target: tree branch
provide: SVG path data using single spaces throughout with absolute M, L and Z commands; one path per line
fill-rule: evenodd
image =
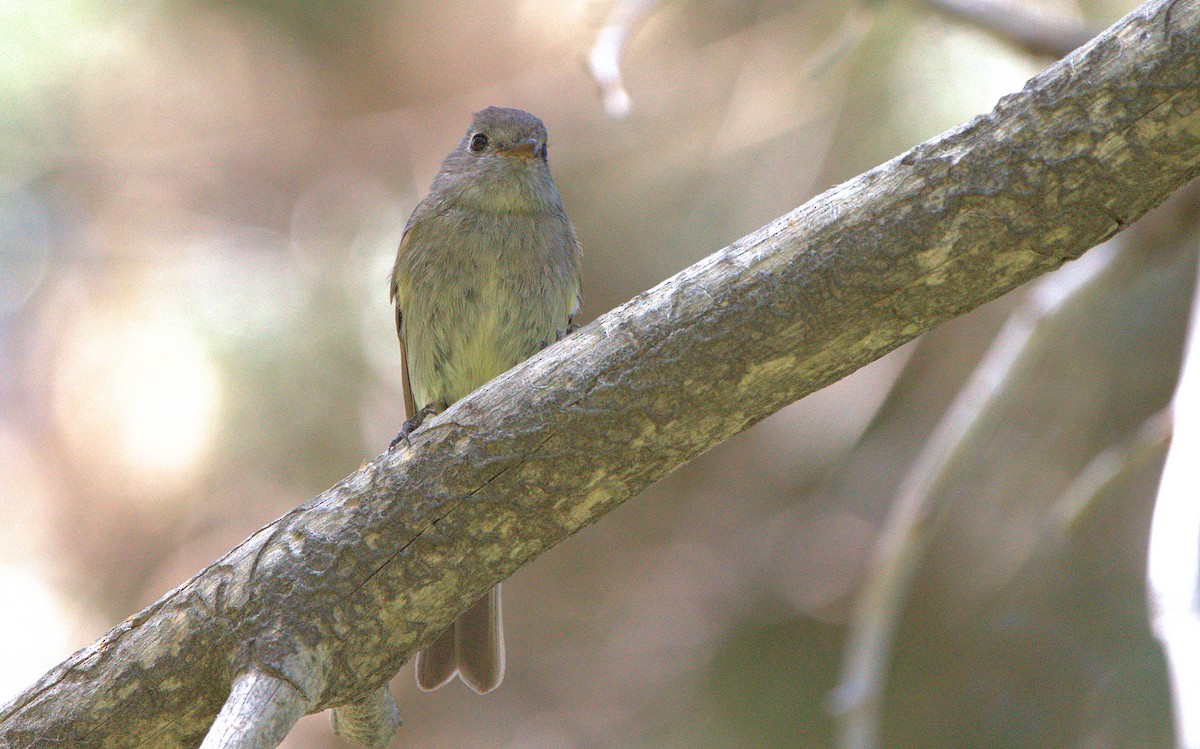
M 412 447 L 382 455 L 321 495 L 272 523 L 189 581 L 66 660 L 0 711 L 0 744 L 19 746 L 190 747 L 199 744 L 240 676 L 257 673 L 291 684 L 309 712 L 354 703 L 362 707 L 404 662 L 490 586 L 699 453 L 935 326 L 1058 266 L 1119 231 L 1200 172 L 1200 89 L 1194 76 L 1200 53 L 1200 4 L 1155 0 L 1000 102 L 994 111 L 843 184 L 653 288 L 458 402 L 414 435 Z
M 253 749 L 276 746 L 283 740 L 297 720 L 305 714 L 307 705 L 304 695 L 286 680 L 254 671 L 238 676 L 229 696 L 199 749 Z

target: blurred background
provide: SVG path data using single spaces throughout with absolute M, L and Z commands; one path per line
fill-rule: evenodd
M 584 323 L 832 186 L 990 108 L 1054 59 L 921 0 L 864 6 L 839 0 L 604 3 L 586 0 L 486 0 L 476 3 L 258 0 L 110 3 L 97 0 L 46 0 L 0 4 L 0 344 L 0 702 L 284 512 L 322 491 L 385 448 L 403 420 L 398 351 L 386 282 L 405 221 L 476 110 L 492 104 L 528 108 L 548 124 L 552 169 L 585 250 Z M 509 664 L 504 687 L 482 699 L 459 685 L 421 695 L 407 665 L 392 683 L 405 721 L 397 747 L 823 747 L 837 745 L 836 690 L 854 602 L 900 489 L 971 374 L 1001 368 L 1004 386 L 961 437 L 928 496 L 940 508 L 904 602 L 880 700 L 886 747 L 1170 747 L 1172 740 L 1166 670 L 1145 621 L 1145 544 L 1163 448 L 1152 421 L 1171 400 L 1195 277 L 1196 195 L 1182 195 L 1057 278 L 1011 294 L 941 328 L 706 454 L 525 568 L 504 585 Z M 621 64 L 632 107 L 623 119 L 608 115 L 586 62 L 601 29 L 624 12 L 631 36 Z M 1085 30 L 1100 30 L 1134 7 L 1132 0 L 1044 0 L 1021 8 Z M 345 747 L 322 714 L 301 720 L 286 747 Z M 1030 334 L 1015 352 L 992 343 L 1017 320 Z M 1080 483 L 1100 455 L 1115 461 L 1106 481 Z

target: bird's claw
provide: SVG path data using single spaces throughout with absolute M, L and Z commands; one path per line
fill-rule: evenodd
M 540 341 L 539 346 L 539 350 L 542 350 L 548 347 L 551 343 L 560 341 L 572 333 L 578 330 L 578 326 L 572 322 L 569 322 L 565 328 L 556 328 L 554 341 Z
M 425 418 L 431 415 L 438 413 L 438 409 L 432 406 L 426 406 L 418 411 L 415 415 L 404 422 L 398 434 L 391 442 L 389 446 L 389 451 L 393 449 L 402 441 L 411 449 L 411 444 L 410 437 L 411 433 L 421 426 Z

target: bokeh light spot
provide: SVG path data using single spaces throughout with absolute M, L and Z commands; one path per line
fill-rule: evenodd
M 100 317 L 82 323 L 69 337 L 64 349 L 56 406 L 60 424 L 79 451 L 124 472 L 132 484 L 155 488 L 153 494 L 164 494 L 170 485 L 187 479 L 206 453 L 213 435 L 219 403 L 218 374 L 201 339 L 182 322 L 168 318 Z
M 20 611 L 20 616 L 0 616 L 0 661 L 4 666 L 0 671 L 0 704 L 5 703 L 24 689 L 61 659 L 70 645 L 68 618 L 48 585 L 32 571 L 16 566 L 0 564 L 0 599 L 12 604 L 11 611 Z

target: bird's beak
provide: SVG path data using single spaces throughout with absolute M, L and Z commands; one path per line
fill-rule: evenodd
M 515 157 L 527 159 L 533 159 L 538 157 L 539 145 L 538 141 L 532 138 L 528 138 L 517 142 L 507 148 L 497 150 L 498 154 L 509 157 Z

